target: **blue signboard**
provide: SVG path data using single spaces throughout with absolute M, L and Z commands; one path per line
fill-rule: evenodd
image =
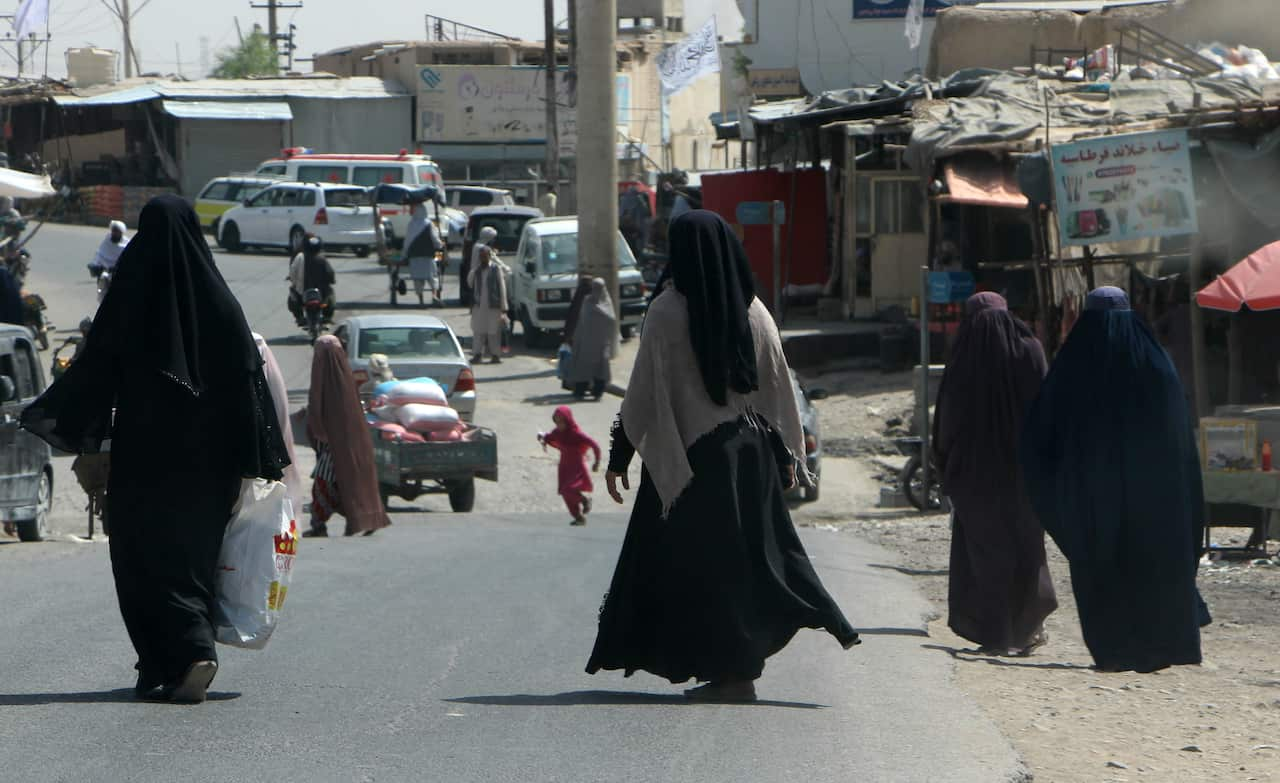
M 771 225 L 770 210 L 773 202 L 763 201 L 739 202 L 735 212 L 736 220 L 741 225 Z M 784 225 L 786 221 L 785 206 L 782 202 L 778 202 L 775 218 L 778 225 Z
M 905 19 L 911 0 L 853 0 L 853 19 Z M 938 12 L 954 5 L 953 0 L 925 0 L 924 9 L 924 15 L 928 17 L 935 16 Z
M 965 301 L 974 294 L 976 287 L 976 282 L 972 273 L 964 271 L 941 271 L 929 273 L 929 288 L 928 295 L 930 304 L 946 304 Z

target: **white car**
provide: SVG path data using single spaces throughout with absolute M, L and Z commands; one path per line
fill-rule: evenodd
M 513 319 L 522 323 L 526 344 L 534 347 L 549 341 L 544 338 L 562 334 L 578 280 L 578 217 L 569 216 L 529 220 L 525 225 L 516 254 L 509 264 L 512 271 L 509 296 Z M 647 289 L 634 257 L 622 236 L 619 232 L 616 241 L 619 286 L 621 297 L 621 334 L 628 339 L 641 323 L 647 308 L 646 297 Z
M 369 255 L 375 243 L 374 212 L 366 188 L 340 184 L 287 182 L 271 185 L 241 205 L 224 212 L 218 226 L 218 245 L 233 252 L 248 246 L 284 248 L 290 254 L 300 251 L 305 233 L 310 232 L 321 238 L 329 251 L 348 250 L 361 257 Z
M 477 402 L 475 377 L 470 364 L 455 334 L 447 322 L 433 316 L 404 314 L 354 316 L 338 324 L 333 333 L 345 347 L 357 386 L 368 381 L 369 358 L 374 354 L 386 354 L 395 378 L 404 380 L 426 376 L 434 380 L 445 390 L 450 406 L 456 410 L 463 421 L 472 422 Z
M 446 190 L 449 206 L 462 212 L 469 216 L 475 209 L 483 207 L 514 206 L 515 202 L 511 191 L 503 189 L 474 186 L 448 186 Z

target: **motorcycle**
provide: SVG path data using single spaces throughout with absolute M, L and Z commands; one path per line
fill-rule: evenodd
M 31 256 L 29 252 L 25 250 L 20 250 L 15 254 L 6 254 L 5 259 L 5 263 L 11 275 L 13 276 L 20 286 L 25 284 L 26 275 L 29 270 Z
M 100 305 L 106 294 L 111 283 L 112 275 L 110 271 L 103 269 L 97 276 L 97 299 Z
M 922 451 L 923 441 L 920 437 L 895 438 L 895 444 L 901 454 L 909 458 L 900 475 L 900 484 L 903 492 L 910 504 L 919 511 L 938 511 L 944 509 L 944 500 L 937 466 L 930 456 L 928 491 L 924 484 Z
M 34 335 L 40 350 L 47 350 L 49 346 L 48 334 L 56 329 L 52 323 L 45 320 L 44 312 L 47 308 L 43 298 L 37 294 L 24 294 L 22 297 L 24 313 L 24 324 Z
M 303 297 L 303 303 L 306 329 L 313 345 L 323 331 L 323 321 L 324 299 L 320 289 L 312 288 L 306 290 Z
M 66 357 L 61 355 L 66 348 L 74 346 L 78 346 L 83 339 L 81 335 L 71 335 L 54 351 L 50 371 L 51 378 L 55 381 L 65 375 L 74 357 L 74 352 L 72 357 Z

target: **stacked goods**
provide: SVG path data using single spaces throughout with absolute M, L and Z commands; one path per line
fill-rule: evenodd
M 115 185 L 94 185 L 79 188 L 79 192 L 86 205 L 88 213 L 92 217 L 107 221 L 121 219 L 124 215 L 124 189 Z
M 429 378 L 417 378 L 403 381 L 387 381 L 375 387 L 373 392 L 371 426 L 379 431 L 384 439 L 408 442 L 450 442 L 463 440 L 466 434 L 466 427 L 455 410 L 449 407 L 446 393 L 440 384 Z

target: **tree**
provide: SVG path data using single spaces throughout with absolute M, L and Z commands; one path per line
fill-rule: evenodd
M 275 76 L 278 72 L 278 58 L 273 46 L 268 37 L 259 27 L 255 26 L 254 30 L 242 40 L 239 46 L 231 47 L 219 52 L 217 56 L 218 63 L 212 74 L 213 78 L 226 79 L 236 79 L 257 76 Z

